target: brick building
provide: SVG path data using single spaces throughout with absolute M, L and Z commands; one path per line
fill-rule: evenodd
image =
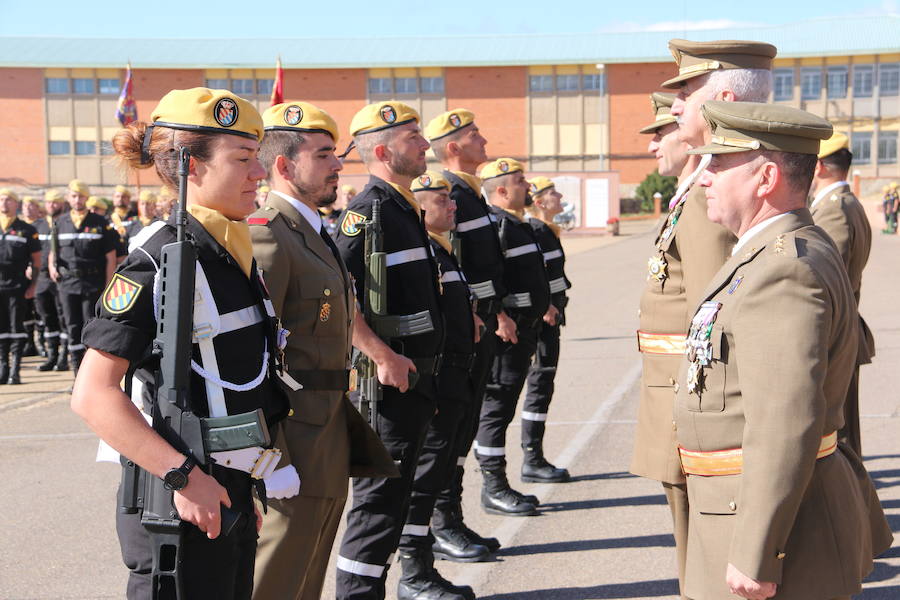
M 139 117 L 146 118 L 161 96 L 170 89 L 202 86 L 227 88 L 265 108 L 269 102 L 276 56 L 280 55 L 285 69 L 285 98 L 311 101 L 329 111 L 345 131 L 354 112 L 367 102 L 395 97 L 418 108 L 425 119 L 457 105 L 474 111 L 488 140 L 489 156 L 510 156 L 526 161 L 531 171 L 557 176 L 581 210 L 589 179 L 605 180 L 609 214 L 616 214 L 618 194 L 628 194 L 656 166 L 646 151 L 648 138 L 635 132 L 650 119 L 648 95 L 675 71 L 666 47 L 668 38 L 763 40 L 778 46 L 773 99 L 820 114 L 851 135 L 856 170 L 873 187 L 899 174 L 897 151 L 900 110 L 900 17 L 860 17 L 816 20 L 781 26 L 727 30 L 549 35 L 426 37 L 371 39 L 116 39 L 0 37 L 0 184 L 28 190 L 63 184 L 75 176 L 102 190 L 125 180 L 111 160 L 109 141 L 116 130 L 115 107 L 124 76 L 123 64 L 131 59 Z M 345 180 L 363 182 L 362 167 L 353 153 L 345 166 Z M 153 170 L 140 174 L 143 185 L 157 184 Z

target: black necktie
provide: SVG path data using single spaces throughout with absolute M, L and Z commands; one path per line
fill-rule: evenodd
M 325 243 L 329 248 L 334 255 L 336 259 L 340 264 L 342 260 L 338 249 L 331 237 L 327 232 L 324 226 L 319 228 L 320 235 Z

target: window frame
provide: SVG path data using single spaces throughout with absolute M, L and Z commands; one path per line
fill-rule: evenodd
M 878 79 L 879 95 L 881 97 L 892 97 L 900 95 L 900 63 L 885 63 L 879 65 Z M 885 88 L 883 83 L 884 79 L 883 75 L 884 71 L 892 72 L 893 78 L 895 81 L 895 87 L 891 90 L 885 92 Z
M 893 164 L 897 163 L 898 155 L 898 131 L 880 131 L 878 136 L 877 159 L 877 164 Z M 887 147 L 889 141 L 893 141 L 892 145 L 893 149 L 892 156 L 888 156 Z
M 861 64 L 857 65 L 853 65 L 853 98 L 870 98 L 874 96 L 874 91 L 876 80 L 876 76 L 875 69 L 873 64 Z M 858 84 L 859 81 L 866 72 L 869 79 L 867 93 L 860 93 L 860 86 Z M 858 79 L 858 74 L 859 73 L 860 79 Z
M 529 84 L 528 88 L 530 93 L 551 93 L 555 91 L 555 79 L 553 75 L 545 74 L 539 75 L 529 75 Z M 541 82 L 542 85 L 536 86 L 535 82 Z M 549 84 L 548 88 L 542 84 Z
M 370 95 L 389 95 L 393 94 L 393 78 L 389 77 L 369 77 L 367 81 L 367 90 Z M 373 82 L 381 82 L 378 89 L 373 89 Z M 381 89 L 386 81 L 388 90 Z
M 44 85 L 45 94 L 50 95 L 64 95 L 71 94 L 72 86 L 70 77 L 45 77 L 45 87 Z M 65 91 L 60 91 L 50 90 L 51 82 L 65 82 Z
M 90 78 L 71 78 L 71 93 L 74 95 L 86 96 L 87 95 L 96 95 L 97 91 L 97 81 L 92 77 Z M 79 91 L 78 86 L 78 82 L 90 82 L 90 91 Z
M 554 81 L 555 89 L 560 92 L 576 92 L 581 90 L 581 78 L 580 74 L 557 74 Z M 574 87 L 569 86 L 570 83 L 574 83 Z
M 821 99 L 822 93 L 822 71 L 821 67 L 801 67 L 800 74 L 801 100 L 812 101 Z M 812 88 L 808 90 L 807 85 L 808 79 L 814 79 L 818 82 L 816 83 L 814 96 Z
M 795 68 L 779 68 L 773 70 L 773 101 L 789 101 L 793 100 L 794 88 Z M 787 80 L 788 84 L 787 88 L 790 92 L 786 95 L 778 96 L 779 80 Z
M 872 160 L 872 132 L 855 132 L 851 134 L 851 151 L 853 155 L 853 160 L 854 164 L 871 164 Z M 864 145 L 866 151 L 864 154 L 861 150 Z
M 845 65 L 833 65 L 826 68 L 826 99 L 842 99 L 847 98 L 849 86 L 849 66 Z M 841 95 L 832 95 L 832 80 L 835 74 L 839 74 L 843 79 L 843 87 Z
M 48 156 L 64 156 L 71 155 L 72 151 L 72 145 L 71 141 L 67 140 L 48 140 Z M 54 144 L 58 145 L 65 144 L 65 151 L 54 151 Z M 57 146 L 57 148 L 61 148 L 61 146 Z

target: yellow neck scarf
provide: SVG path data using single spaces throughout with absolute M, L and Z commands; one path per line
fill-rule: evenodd
M 249 278 L 253 257 L 253 252 L 249 226 L 243 221 L 232 221 L 217 211 L 197 204 L 189 204 L 188 211 L 204 228 L 238 263 L 245 275 Z
M 482 180 L 477 176 L 461 171 L 449 171 L 452 173 L 462 179 L 475 193 L 480 195 L 482 190 Z
M 452 246 L 451 246 L 448 233 L 440 234 L 435 233 L 428 231 L 428 235 L 431 239 L 435 241 L 449 253 L 452 254 Z
M 148 225 L 152 222 L 152 218 L 141 216 L 139 216 L 139 219 L 143 226 L 147 226 Z
M 85 218 L 88 213 L 88 210 L 82 213 L 78 213 L 74 211 L 70 211 L 70 215 L 74 225 L 76 229 L 80 228 Z
M 114 215 L 118 216 L 121 220 L 122 219 L 126 218 L 129 212 L 129 208 L 116 207 L 114 210 Z
M 525 211 L 523 210 L 514 210 L 501 207 L 500 208 L 508 213 L 517 217 L 520 221 L 524 221 Z
M 9 217 L 5 215 L 0 215 L 0 227 L 4 231 L 8 230 L 10 226 L 15 219 L 15 217 Z
M 407 188 L 404 188 L 392 182 L 388 182 L 394 189 L 399 192 L 415 211 L 420 220 L 422 212 L 419 204 L 416 200 L 412 191 Z

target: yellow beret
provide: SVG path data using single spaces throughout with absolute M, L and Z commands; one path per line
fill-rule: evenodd
M 45 192 L 44 197 L 45 202 L 61 202 L 65 199 L 63 193 L 56 189 L 50 189 Z
M 539 194 L 555 186 L 555 183 L 549 178 L 541 176 L 537 176 L 529 180 L 530 188 L 530 192 L 533 196 Z
M 86 184 L 81 181 L 77 179 L 74 179 L 69 182 L 68 186 L 68 190 L 78 193 L 79 195 L 88 196 L 90 195 L 89 188 Z
M 671 113 L 671 108 L 675 99 L 675 94 L 669 93 L 655 92 L 651 94 L 651 107 L 655 116 L 655 121 L 639 130 L 639 133 L 646 134 L 651 133 L 655 134 L 658 129 L 671 123 L 675 123 L 676 119 Z
M 523 165 L 517 160 L 509 158 L 499 158 L 483 167 L 480 173 L 481 180 L 485 180 L 502 176 L 519 171 L 524 171 Z
M 424 191 L 430 191 L 443 189 L 450 190 L 450 184 L 441 173 L 434 171 L 428 171 L 413 180 L 411 186 L 411 191 L 415 192 Z
M 158 196 L 158 199 L 174 199 L 175 195 L 169 188 L 165 186 L 161 186 Z
M 834 132 L 830 138 L 821 142 L 818 157 L 820 159 L 824 158 L 844 148 L 849 148 L 849 139 L 846 134 L 839 132 Z
M 109 209 L 107 203 L 104 198 L 96 196 L 91 196 L 86 203 L 87 208 L 102 208 L 105 210 Z
M 22 199 L 22 203 L 25 204 L 34 204 L 39 205 L 41 201 L 38 197 L 30 196 L 24 196 Z
M 425 128 L 424 135 L 430 142 L 454 133 L 472 124 L 475 118 L 474 114 L 470 111 L 465 109 L 460 108 L 454 110 L 445 112 L 432 119 Z
M 420 116 L 416 110 L 404 103 L 394 100 L 390 100 L 381 102 L 370 104 L 361 109 L 352 119 L 350 127 L 350 133 L 352 137 L 362 134 L 370 133 L 405 124 L 411 122 L 420 122 Z
M 723 40 L 698 42 L 681 39 L 674 39 L 669 41 L 669 48 L 679 68 L 679 75 L 664 82 L 662 88 L 678 88 L 683 81 L 720 69 L 762 69 L 771 70 L 773 61 L 778 49 L 771 44 L 760 42 L 736 40 Z
M 341 186 L 341 190 L 345 193 L 351 193 L 351 192 L 355 194 L 357 191 L 352 185 L 348 184 L 345 184 Z
M 12 198 L 18 202 L 19 198 L 15 192 L 9 188 L 0 188 L 0 196 L 8 196 Z
M 257 187 L 257 193 L 268 193 L 272 190 L 269 186 L 265 185 Z
M 338 126 L 335 120 L 323 110 L 309 103 L 297 101 L 275 105 L 266 110 L 262 115 L 265 131 L 278 130 L 308 132 L 313 133 L 317 132 L 329 134 L 336 143 L 339 138 Z
M 254 106 L 248 101 L 227 90 L 211 89 L 199 87 L 185 90 L 172 90 L 165 95 L 151 114 L 151 125 L 190 131 L 233 134 L 261 141 L 264 134 L 262 118 Z
M 131 194 L 129 190 L 126 186 L 122 185 L 116 185 L 114 192 L 119 193 L 130 196 Z
M 139 196 L 139 202 L 154 202 L 157 200 L 157 196 L 150 190 L 146 189 L 142 190 Z
M 898 183 L 894 181 L 889 184 L 890 189 L 897 189 L 898 185 Z

